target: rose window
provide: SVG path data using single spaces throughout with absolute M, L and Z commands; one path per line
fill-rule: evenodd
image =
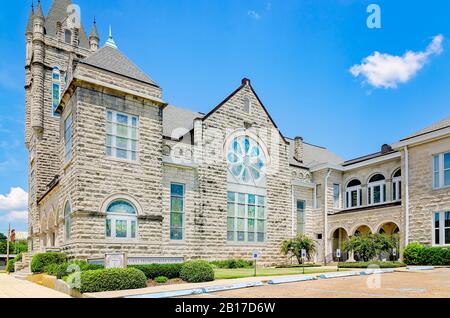
M 264 175 L 262 171 L 265 167 L 266 163 L 265 155 L 259 144 L 252 139 L 246 136 L 242 136 L 234 139 L 229 146 L 227 152 L 227 160 L 229 165 L 229 169 L 232 175 L 238 180 L 244 183 L 257 182 L 262 179 Z

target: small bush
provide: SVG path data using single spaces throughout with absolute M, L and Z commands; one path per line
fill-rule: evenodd
M 252 268 L 254 265 L 253 261 L 249 261 L 241 259 L 227 259 L 229 260 L 216 261 L 210 262 L 210 264 L 217 268 L 226 269 L 248 268 Z
M 22 259 L 22 253 L 19 253 L 14 259 L 10 260 L 7 261 L 6 270 L 7 273 L 11 273 L 15 272 L 15 264 L 16 262 L 20 262 Z
M 71 261 L 73 262 L 58 264 L 52 264 L 48 265 L 44 268 L 44 272 L 49 275 L 55 276 L 59 279 L 70 275 L 71 273 L 79 271 L 82 272 L 90 270 L 96 270 L 105 268 L 101 265 L 90 264 L 85 261 Z
M 147 287 L 147 279 L 143 272 L 135 268 L 128 268 L 124 269 L 105 269 L 85 271 L 80 273 L 80 279 L 81 285 L 79 289 L 80 293 L 98 292 L 109 291 L 124 290 L 144 288 Z
M 52 264 L 61 264 L 66 262 L 67 258 L 67 256 L 63 253 L 58 253 L 50 252 L 52 253 L 47 253 L 37 254 L 33 256 L 31 264 L 31 271 L 34 273 L 43 273 L 46 266 Z
M 155 278 L 155 282 L 159 284 L 163 284 L 167 283 L 169 279 L 167 277 L 163 276 L 160 276 Z
M 187 263 L 182 266 L 180 273 L 180 278 L 185 281 L 191 283 L 208 282 L 214 280 L 215 276 L 213 267 L 207 262 L 203 261 L 192 261 Z
M 408 245 L 404 252 L 403 258 L 405 263 L 409 265 L 425 265 L 442 266 L 446 266 L 450 265 L 450 248 L 432 247 L 426 247 L 418 243 L 413 243 Z
M 367 268 L 374 265 L 378 266 L 381 268 L 396 268 L 403 267 L 407 266 L 404 263 L 400 262 L 388 262 L 375 261 L 371 262 L 367 262 L 339 263 L 339 268 Z
M 412 265 L 420 265 L 420 255 L 425 248 L 424 246 L 418 243 L 412 243 L 408 245 L 404 251 L 403 258 L 405 264 Z
M 181 269 L 183 265 L 182 263 L 180 264 L 158 264 L 142 265 L 138 265 L 130 266 L 131 268 L 135 268 L 141 270 L 145 274 L 147 278 L 153 280 L 158 277 L 163 276 L 169 279 L 179 278 Z

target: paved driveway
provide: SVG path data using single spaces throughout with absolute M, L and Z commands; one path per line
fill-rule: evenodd
M 70 298 L 70 296 L 56 291 L 51 289 L 46 288 L 30 282 L 16 279 L 6 274 L 0 274 L 0 298 Z
M 249 289 L 245 289 L 209 294 L 204 294 L 193 297 L 208 298 L 387 298 L 391 297 L 400 298 L 450 298 L 450 269 L 437 269 L 432 271 L 410 272 L 398 272 L 373 276 L 360 276 L 303 282 L 279 285 L 258 287 Z

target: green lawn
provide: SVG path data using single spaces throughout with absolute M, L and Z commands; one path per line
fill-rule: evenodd
M 254 277 L 254 269 L 250 268 L 246 268 L 244 269 L 215 269 L 215 279 L 230 279 L 237 278 Z M 257 277 L 266 276 L 275 276 L 294 275 L 303 274 L 303 268 L 257 268 Z M 313 268 L 305 268 L 305 274 L 313 274 L 329 272 L 335 272 L 336 270 L 329 269 Z

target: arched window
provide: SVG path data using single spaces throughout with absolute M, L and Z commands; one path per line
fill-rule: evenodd
M 361 206 L 362 204 L 362 189 L 360 180 L 354 179 L 347 184 L 346 191 L 346 207 L 349 208 L 356 208 Z
M 370 178 L 368 185 L 368 191 L 367 195 L 368 199 L 368 205 L 372 205 L 381 204 L 385 202 L 386 202 L 386 183 L 385 178 L 384 176 L 380 174 L 376 174 Z
M 394 173 L 392 181 L 392 200 L 395 201 L 400 201 L 402 198 L 402 180 L 401 169 L 399 169 Z
M 129 202 L 125 200 L 116 200 L 109 204 L 106 211 L 107 215 L 106 224 L 106 238 L 129 239 L 135 239 L 137 232 L 137 215 L 136 208 Z
M 66 241 L 70 240 L 71 234 L 71 216 L 72 210 L 71 205 L 69 201 L 67 201 L 64 207 L 64 225 L 65 239 Z
M 242 136 L 236 138 L 231 142 L 227 151 L 227 159 L 230 171 L 232 175 L 238 182 L 246 184 L 255 184 L 265 176 L 263 171 L 266 165 L 266 157 L 260 145 L 253 139 L 247 136 Z
M 65 43 L 70 44 L 72 44 L 72 32 L 70 30 L 66 29 L 64 34 L 65 38 Z
M 61 94 L 59 93 L 61 92 L 60 85 L 61 76 L 60 71 L 57 67 L 54 67 L 52 73 L 52 115 L 55 117 L 60 117 L 59 113 L 56 112 L 57 107 L 59 106 Z

